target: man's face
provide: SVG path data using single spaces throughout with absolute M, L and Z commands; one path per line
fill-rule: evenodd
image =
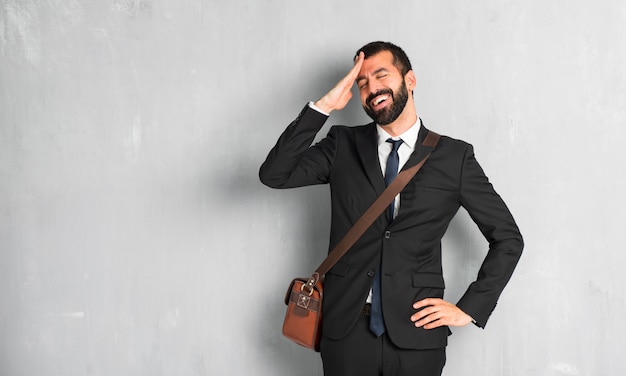
M 359 88 L 362 104 L 365 111 L 378 125 L 387 125 L 396 120 L 403 111 L 408 100 L 408 91 L 405 79 L 401 74 L 397 67 L 393 64 L 393 55 L 388 51 L 383 51 L 375 55 L 369 57 L 364 61 L 356 81 Z

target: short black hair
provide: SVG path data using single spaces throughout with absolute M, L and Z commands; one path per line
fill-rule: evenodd
M 393 56 L 393 63 L 398 69 L 403 77 L 412 69 L 412 67 L 408 57 L 402 49 L 396 45 L 389 42 L 375 41 L 367 44 L 358 50 L 355 57 L 359 55 L 360 52 L 363 52 L 366 59 L 369 57 L 377 54 L 384 51 L 389 51 Z

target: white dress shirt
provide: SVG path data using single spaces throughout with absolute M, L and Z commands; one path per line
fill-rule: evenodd
M 400 172 L 405 163 L 406 163 L 413 152 L 417 141 L 419 130 L 419 116 L 415 123 L 406 131 L 399 136 L 395 137 L 391 137 L 384 129 L 383 127 L 377 124 L 378 157 L 383 178 L 385 175 L 387 159 L 392 149 L 392 143 L 385 141 L 390 138 L 403 141 L 398 150 L 399 161 L 398 172 Z M 395 199 L 394 204 L 394 218 L 398 213 L 400 206 L 400 194 L 398 194 Z M 371 287 L 365 303 L 371 303 L 372 297 Z
M 392 137 L 386 132 L 382 126 L 376 125 L 377 129 L 378 143 L 378 154 L 382 175 L 385 176 L 386 165 L 388 157 L 392 149 L 392 144 L 385 141 L 390 138 L 403 141 L 398 150 L 399 162 L 399 173 L 406 162 L 407 162 L 411 154 L 413 153 L 418 136 L 419 128 L 419 116 L 415 123 L 406 131 L 398 137 Z M 400 206 L 400 195 L 397 195 L 395 200 L 394 219 L 397 214 Z
M 406 131 L 397 137 L 393 137 L 388 134 L 383 127 L 377 124 L 377 132 L 378 154 L 379 161 L 382 175 L 385 176 L 387 159 L 392 149 L 392 143 L 385 141 L 390 138 L 394 140 L 401 140 L 403 141 L 398 150 L 399 162 L 398 172 L 400 172 L 405 163 L 406 163 L 413 152 L 417 141 L 419 130 L 419 117 L 417 117 L 416 122 Z M 395 197 L 394 219 L 398 212 L 400 207 L 400 193 Z M 313 109 L 327 116 L 330 116 L 313 104 L 314 102 L 309 102 L 309 106 Z M 365 303 L 371 303 L 372 293 L 371 288 Z

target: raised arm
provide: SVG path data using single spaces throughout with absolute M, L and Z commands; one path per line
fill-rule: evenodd
M 335 110 L 340 110 L 344 108 L 352 97 L 351 89 L 360 70 L 364 60 L 364 55 L 361 51 L 357 57 L 356 57 L 354 65 L 347 75 L 342 79 L 327 93 L 314 104 L 327 114 Z

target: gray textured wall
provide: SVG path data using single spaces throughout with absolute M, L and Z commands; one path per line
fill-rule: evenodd
M 0 376 L 61 375 L 322 375 L 318 355 L 295 346 L 280 336 L 284 292 L 291 277 L 310 273 L 323 256 L 327 244 L 329 204 L 327 186 L 275 192 L 259 184 L 256 171 L 275 139 L 308 100 L 317 99 L 350 67 L 354 50 L 370 40 L 390 40 L 406 48 L 418 76 L 417 111 L 432 129 L 473 143 L 480 162 L 513 212 L 526 238 L 526 254 L 485 331 L 470 326 L 453 331 L 445 375 L 622 375 L 626 330 L 624 290 L 626 257 L 624 151 L 626 132 L 626 4 L 622 0 L 408 1 L 321 0 L 317 1 L 117 0 L 0 0 Z M 487 246 L 466 213 L 459 213 L 444 240 L 447 298 L 455 301 L 473 279 Z M 357 102 L 333 116 L 328 123 L 358 124 L 367 120 Z

